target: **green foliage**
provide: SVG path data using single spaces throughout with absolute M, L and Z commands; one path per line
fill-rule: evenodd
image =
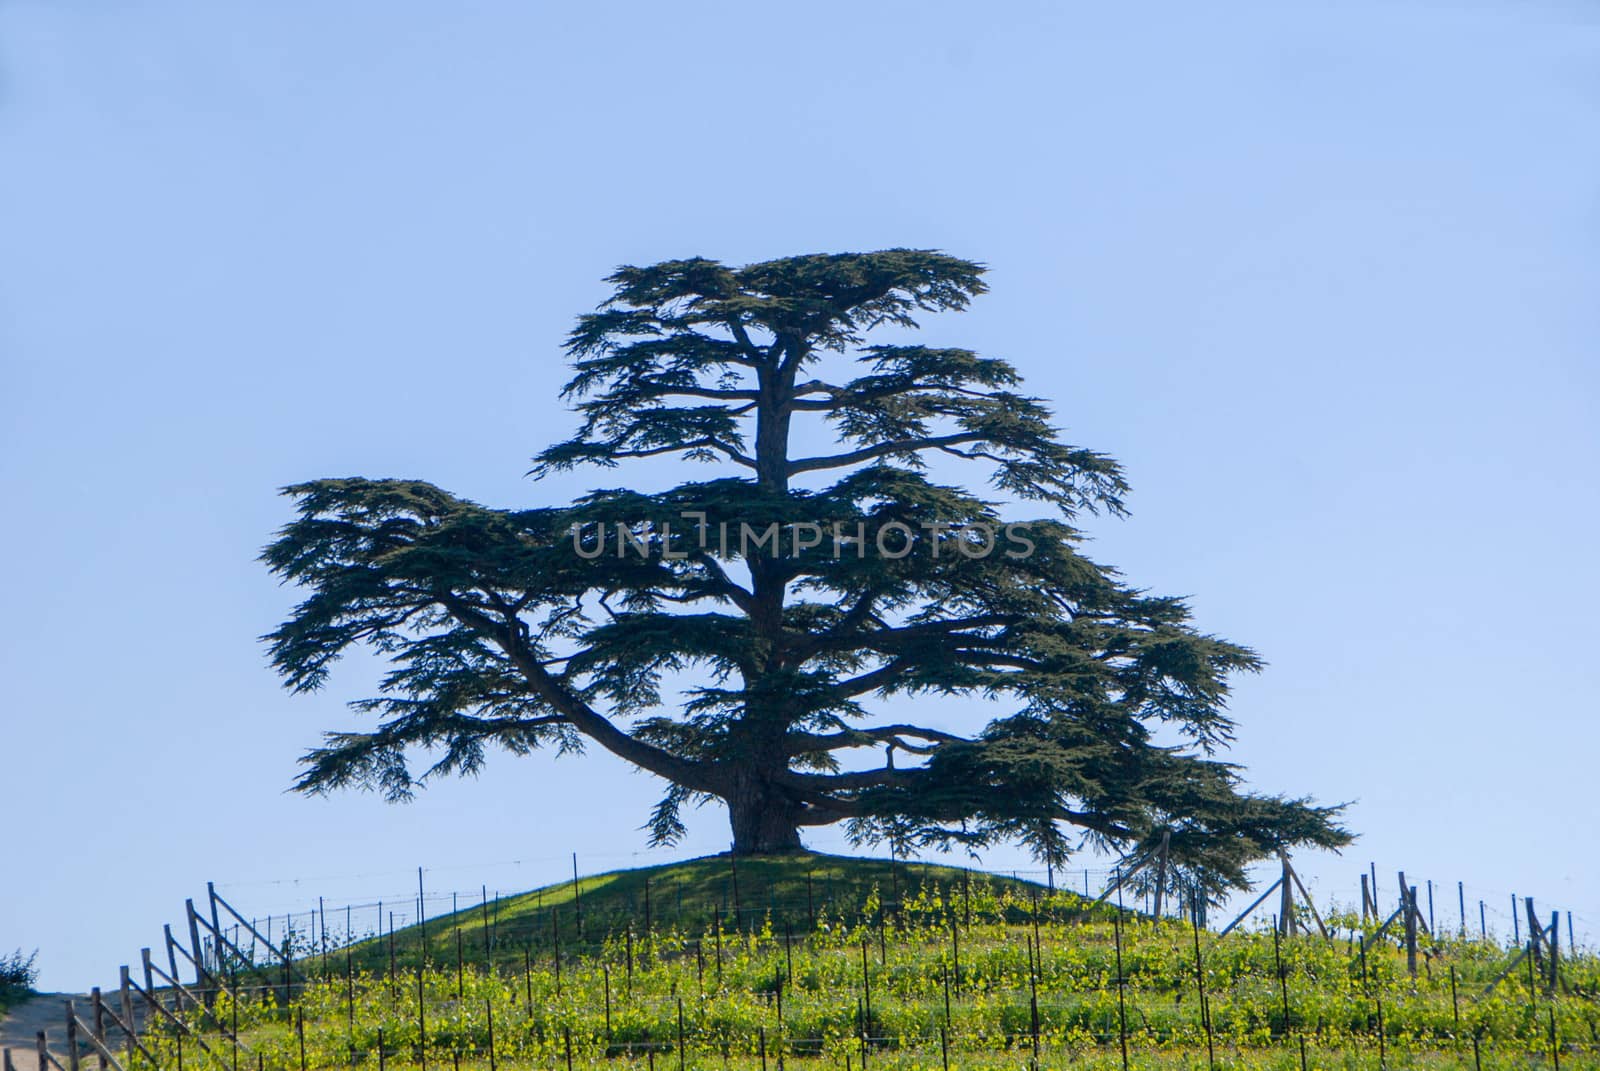
M 293 690 L 318 688 L 345 651 L 366 645 L 392 660 L 379 696 L 357 706 L 380 720 L 371 731 L 335 733 L 306 757 L 301 791 L 367 786 L 403 800 L 431 776 L 476 773 L 490 750 L 576 752 L 594 743 L 663 779 L 666 791 L 646 823 L 655 844 L 681 836 L 683 805 L 724 801 L 738 853 L 799 850 L 801 828 L 843 822 L 856 842 L 890 842 L 902 851 L 969 849 L 1015 840 L 1057 865 L 1084 842 L 1137 854 L 1165 837 L 1176 868 L 1215 895 L 1246 885 L 1245 866 L 1287 845 L 1343 846 L 1338 809 L 1244 790 L 1237 768 L 1215 757 L 1233 738 L 1226 706 L 1231 676 L 1261 667 L 1255 652 L 1195 629 L 1184 600 L 1142 592 L 1084 554 L 1075 518 L 1086 510 L 1121 514 L 1127 484 L 1113 459 L 1062 440 L 1049 407 L 1024 393 L 1014 365 L 967 350 L 868 339 L 876 329 L 912 330 L 918 314 L 960 310 L 984 290 L 982 266 L 937 252 L 904 250 L 792 257 L 734 269 L 703 258 L 618 269 L 610 300 L 580 320 L 567 341 L 578 433 L 537 455 L 534 474 L 662 456 L 709 463 L 724 471 L 658 492 L 600 488 L 567 505 L 518 510 L 488 509 L 416 480 L 330 479 L 289 487 L 300 513 L 263 555 L 271 569 L 310 594 L 269 638 L 273 660 Z M 950 695 L 993 704 L 998 717 L 960 732 L 881 714 Z M 930 478 L 933 458 L 986 475 L 996 499 Z M 837 441 L 836 452 L 806 453 L 821 432 Z M 1015 504 L 1044 507 L 1037 517 L 1007 517 Z M 746 544 L 745 529 L 774 539 Z
M 504 904 L 487 953 L 478 909 L 429 921 L 441 939 L 428 959 L 404 961 L 394 970 L 356 949 L 300 961 L 311 980 L 289 997 L 269 986 L 246 988 L 236 1010 L 224 994 L 210 1022 L 233 1022 L 269 1071 L 300 1067 L 299 1021 L 304 1023 L 307 1067 L 374 1065 L 380 1030 L 387 1062 L 418 1067 L 424 1039 L 428 1066 L 487 1067 L 492 1034 L 497 1066 L 564 1066 L 569 1036 L 575 1068 L 644 1068 L 654 1059 L 676 1067 L 681 1015 L 686 1068 L 759 1068 L 761 1048 L 797 1067 L 834 1068 L 867 1049 L 870 1068 L 941 1067 L 941 1027 L 957 1068 L 1025 1065 L 1032 1054 L 1035 1010 L 1043 1066 L 1120 1067 L 1120 1023 L 1124 1020 L 1133 1067 L 1206 1067 L 1207 1037 L 1197 986 L 1203 977 L 1218 1067 L 1296 1068 L 1303 1039 L 1313 1068 L 1379 1068 L 1378 1021 L 1388 1067 L 1472 1067 L 1474 1038 L 1483 1068 L 1537 1067 L 1548 1057 L 1553 1020 L 1564 1067 L 1600 1067 L 1600 962 L 1587 952 L 1568 959 L 1554 995 L 1513 975 L 1487 997 L 1482 990 L 1510 962 L 1511 952 L 1490 943 L 1443 938 L 1425 941 L 1423 968 L 1413 979 L 1397 949 L 1379 943 L 1363 958 L 1348 940 L 1276 939 L 1268 930 L 1219 936 L 1175 920 L 1139 918 L 1023 883 L 924 868 L 902 873 L 899 900 L 884 899 L 881 886 L 852 901 L 844 893 L 798 931 L 784 914 L 749 910 L 742 924 L 656 925 L 593 931 L 582 951 L 532 945 L 509 924 L 512 900 Z M 726 859 L 701 861 L 685 878 L 700 893 L 714 890 Z M 626 895 L 619 874 L 582 890 L 595 908 Z M 197 1009 L 188 1018 L 222 1052 L 226 1045 Z M 840 869 L 840 887 L 859 891 L 867 870 Z M 656 871 L 655 885 L 669 888 L 672 874 Z M 153 1041 L 170 1053 L 171 1037 Z
M 33 987 L 37 980 L 36 951 L 24 957 L 22 951 L 18 949 L 11 954 L 0 958 L 0 1012 L 33 994 Z

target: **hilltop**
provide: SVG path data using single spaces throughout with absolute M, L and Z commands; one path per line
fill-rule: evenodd
M 641 936 L 654 929 L 691 933 L 772 929 L 806 933 L 820 922 L 850 924 L 874 920 L 903 903 L 938 895 L 956 901 L 978 889 L 986 896 L 1008 895 L 1020 903 L 1052 895 L 1046 886 L 1017 878 L 946 865 L 800 852 L 766 856 L 708 856 L 677 863 L 613 871 L 560 882 L 436 916 L 393 930 L 393 951 L 398 966 L 413 966 L 421 959 L 441 963 L 454 961 L 459 940 L 463 957 L 481 965 L 486 957 L 504 966 L 520 966 L 525 949 L 546 950 L 556 945 L 574 954 L 600 946 L 609 937 Z M 350 949 L 355 969 L 387 970 L 391 949 L 390 934 L 373 934 Z M 1057 912 L 1088 907 L 1088 900 L 1058 890 L 1050 900 Z

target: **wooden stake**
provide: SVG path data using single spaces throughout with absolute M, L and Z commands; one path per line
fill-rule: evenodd
M 492 950 L 488 899 L 486 885 L 481 887 L 481 911 L 483 930 L 483 939 L 486 971 L 492 967 Z
M 1560 956 L 1559 935 L 1559 911 L 1553 911 L 1549 931 L 1549 974 L 1547 988 L 1549 994 L 1554 995 L 1559 981 L 1558 965 Z
M 1034 1071 L 1038 1071 L 1040 1051 L 1040 1028 L 1037 993 L 1038 961 L 1038 950 L 1036 945 L 1030 951 L 1030 971 L 1029 975 L 1030 993 L 1030 1020 L 1032 1040 L 1032 1057 Z
M 493 1010 L 492 1001 L 487 997 L 485 1001 L 487 1021 L 489 1058 L 490 1071 L 496 1071 L 496 1055 Z
M 1291 1014 L 1287 989 L 1287 973 L 1282 962 L 1279 932 L 1275 931 L 1274 936 L 1274 947 L 1275 969 L 1279 978 L 1283 1016 L 1283 1031 L 1286 1037 L 1290 1031 Z
M 1416 903 L 1416 887 L 1406 888 L 1402 885 L 1402 895 L 1406 897 L 1405 912 L 1405 937 L 1408 973 L 1414 977 L 1417 972 L 1417 923 L 1419 919 Z
M 427 1038 L 425 1012 L 425 997 L 423 968 L 419 962 L 417 969 L 417 1003 L 419 1034 L 418 1044 L 419 1064 L 425 1071 L 426 1067 Z M 458 1000 L 460 999 L 459 982 L 458 983 Z
M 1278 932 L 1285 937 L 1292 936 L 1295 922 L 1293 888 L 1290 878 L 1290 870 L 1287 855 L 1281 849 L 1278 853 L 1281 864 L 1281 875 L 1279 880 L 1280 892 L 1280 909 L 1278 923 Z
M 552 930 L 553 958 L 555 988 L 557 997 L 561 997 L 561 960 L 560 937 L 558 922 L 558 915 L 556 909 L 552 908 L 550 917 Z
M 203 965 L 204 957 L 200 942 L 197 915 L 193 899 L 186 899 L 186 912 L 191 942 L 190 950 L 192 954 L 190 958 L 195 972 L 195 986 L 205 1000 L 208 1008 L 212 1001 L 212 997 L 205 989 L 207 974 Z
M 1171 834 L 1169 829 L 1162 832 L 1157 868 L 1153 915 L 1158 919 L 1162 916 L 1163 912 L 1170 841 Z
M 684 1018 L 682 998 L 677 999 L 677 1033 L 678 1063 L 679 1071 L 685 1071 L 685 1061 Z
M 575 851 L 572 855 L 574 903 L 577 929 L 580 942 L 583 938 L 583 924 L 581 906 L 581 891 L 579 883 L 577 857 Z
M 864 1017 L 862 1026 L 864 1039 L 870 1029 L 871 1013 L 871 990 L 868 957 L 867 941 L 864 937 L 861 947 L 862 984 Z
M 1313 899 L 1293 867 L 1286 858 L 1285 862 L 1288 867 L 1288 873 L 1293 882 L 1300 892 L 1305 904 L 1317 925 L 1324 939 L 1331 939 L 1332 935 L 1315 907 Z
M 1208 1067 L 1211 1071 L 1215 1071 L 1215 1061 L 1213 1035 L 1204 975 L 1199 936 L 1199 912 L 1196 906 L 1192 917 L 1195 966 L 1200 1013 L 1207 1040 Z M 1193 898 L 1198 904 L 1199 897 Z
M 1282 882 L 1281 876 L 1268 886 L 1243 912 L 1224 928 L 1218 936 L 1225 936 L 1235 928 L 1268 897 L 1271 893 L 1277 889 Z
M 127 1061 L 131 1065 L 136 1041 L 133 1033 L 134 1021 L 134 1011 L 131 993 L 131 981 L 128 967 L 124 964 L 120 968 L 120 1004 L 125 1036 Z M 237 1038 L 237 1026 L 233 1032 Z
M 91 1005 L 93 1013 L 93 1033 L 96 1040 L 100 1043 L 98 1047 L 102 1050 L 98 1055 L 98 1066 L 103 1069 L 109 1066 L 107 1058 L 103 1052 L 105 1037 L 105 1013 L 104 1004 L 100 987 L 96 986 L 91 989 Z
M 1120 910 L 1113 920 L 1116 955 L 1119 1018 L 1119 1039 L 1123 1071 L 1129 1071 L 1129 1065 L 1127 1049 L 1127 1036 L 1125 998 L 1125 982 L 1122 957 L 1121 926 L 1122 919 Z
M 959 928 L 956 919 L 952 916 L 951 923 L 951 939 L 955 989 L 958 996 L 961 990 L 961 972 L 960 961 Z

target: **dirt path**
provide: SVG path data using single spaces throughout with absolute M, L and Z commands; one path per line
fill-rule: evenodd
M 10 1009 L 0 1021 L 0 1049 L 10 1049 L 12 1062 L 17 1071 L 33 1071 L 37 1066 L 37 1031 L 47 1031 L 49 1050 L 64 1066 L 66 1061 L 65 1001 L 74 1000 L 80 1010 L 88 1006 L 90 999 L 86 994 L 52 993 L 43 994 Z

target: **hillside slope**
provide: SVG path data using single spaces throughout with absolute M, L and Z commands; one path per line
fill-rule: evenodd
M 815 1071 L 916 1071 L 1029 1067 L 1274 1069 L 1486 1068 L 1497 1071 L 1541 1066 L 1600 1069 L 1600 962 L 1588 951 L 1551 946 L 1537 958 L 1493 942 L 1419 933 L 1412 960 L 1397 929 L 1346 915 L 1327 918 L 1335 934 L 1286 938 L 1259 925 L 1222 936 L 1181 919 L 1144 917 L 1024 882 L 949 868 L 813 856 L 729 860 L 726 856 L 589 877 L 462 910 L 342 949 L 302 956 L 296 976 L 230 963 L 210 1008 L 181 1007 L 189 1037 L 223 1055 L 234 1033 L 259 1071 L 328 1071 L 355 1066 L 442 1068 L 568 1067 L 573 1071 L 702 1071 L 770 1071 L 769 1063 Z M 162 1069 L 178 1062 L 178 1036 L 160 1029 L 148 1039 Z
M 398 966 L 414 966 L 421 960 L 439 963 L 454 961 L 460 944 L 462 957 L 481 964 L 486 957 L 505 966 L 520 966 L 524 950 L 545 950 L 557 945 L 573 955 L 600 947 L 607 938 L 661 928 L 684 932 L 742 932 L 770 925 L 776 930 L 810 931 L 820 921 L 855 923 L 918 897 L 1009 894 L 1020 902 L 1048 894 L 1046 887 L 1014 878 L 950 866 L 808 853 L 767 856 L 711 856 L 659 866 L 620 870 L 558 883 L 424 920 L 356 944 L 350 952 L 356 969 L 387 970 L 392 952 Z M 1087 902 L 1072 894 L 1058 893 L 1052 901 L 1058 912 Z

